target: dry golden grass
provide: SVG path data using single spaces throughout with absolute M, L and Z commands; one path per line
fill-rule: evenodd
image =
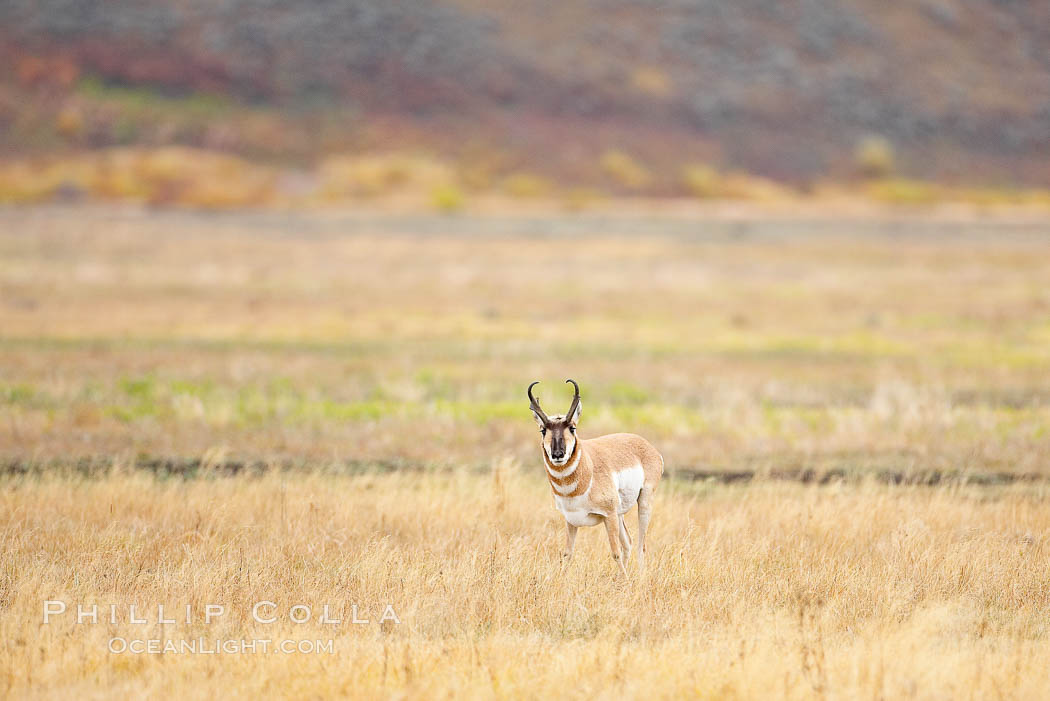
M 821 488 L 770 483 L 746 488 L 665 486 L 658 496 L 648 573 L 619 580 L 601 529 L 583 529 L 574 562 L 561 568 L 562 527 L 539 468 L 524 471 L 498 461 L 487 476 L 459 472 L 345 476 L 315 472 L 182 481 L 121 472 L 90 481 L 62 475 L 4 480 L 0 494 L 0 603 L 0 694 L 31 698 L 134 696 L 201 698 L 360 696 L 409 698 L 538 697 L 577 698 L 1045 698 L 1050 688 L 1046 611 L 1050 601 L 1049 493 L 1043 487 L 1002 491 L 865 486 Z M 198 638 L 333 640 L 334 654 L 136 655 L 108 653 L 108 639 Z M 356 603 L 369 625 L 291 624 L 282 617 L 297 603 L 338 613 Z M 156 625 L 156 604 L 181 612 L 187 603 L 196 607 L 192 624 Z M 249 615 L 254 601 L 275 601 L 282 619 L 273 625 L 256 624 Z M 102 604 L 102 624 L 74 623 L 75 604 Z M 43 600 L 66 600 L 72 611 L 42 626 Z M 206 626 L 200 613 L 207 602 L 227 605 L 226 615 Z M 146 626 L 127 624 L 129 603 L 148 609 Z M 392 604 L 402 624 L 376 623 L 384 605 Z M 117 626 L 104 622 L 111 602 L 121 607 Z

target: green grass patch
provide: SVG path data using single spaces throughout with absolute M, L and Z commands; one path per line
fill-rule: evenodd
M 77 83 L 77 93 L 83 97 L 112 104 L 132 113 L 150 111 L 163 112 L 168 115 L 174 114 L 202 119 L 208 119 L 227 115 L 238 107 L 231 99 L 219 95 L 195 92 L 179 95 L 167 94 L 144 87 L 110 83 L 94 76 L 86 76 Z

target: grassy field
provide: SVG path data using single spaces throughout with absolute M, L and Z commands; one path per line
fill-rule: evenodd
M 1032 217 L 969 218 L 948 213 L 808 217 L 734 212 L 441 217 L 355 214 L 196 214 L 87 209 L 0 209 L 0 696 L 53 698 L 74 695 L 237 696 L 537 697 L 1046 698 L 1050 589 L 1050 222 Z M 649 571 L 619 580 L 600 529 L 585 529 L 570 567 L 560 565 L 563 525 L 551 502 L 523 389 L 534 378 L 546 407 L 568 404 L 567 376 L 581 382 L 583 437 L 624 429 L 644 434 L 663 452 L 669 471 L 656 500 Z M 109 653 L 110 638 L 198 638 L 333 640 L 334 654 L 144 655 Z M 278 605 L 274 625 L 253 621 L 252 604 L 266 599 Z M 75 605 L 102 606 L 100 624 L 75 623 Z M 42 625 L 44 600 L 67 601 L 70 611 Z M 296 626 L 286 616 L 297 603 L 312 607 L 313 621 Z M 227 606 L 226 614 L 207 625 L 201 612 L 208 602 Z M 315 620 L 326 603 L 345 620 L 335 627 Z M 157 624 L 156 605 L 180 612 L 176 624 Z M 129 623 L 128 605 L 148 609 L 146 625 Z M 370 624 L 348 624 L 354 603 Z M 389 603 L 401 623 L 378 621 Z
M 0 619 L 0 690 L 17 697 L 132 696 L 326 698 L 341 694 L 418 698 L 509 697 L 994 698 L 1044 698 L 1050 683 L 1046 610 L 1050 602 L 1049 492 L 1046 487 L 999 491 L 873 485 L 835 489 L 781 483 L 738 487 L 668 484 L 658 498 L 647 576 L 619 579 L 600 528 L 582 532 L 574 562 L 562 569 L 563 526 L 539 477 L 504 465 L 483 476 L 465 472 L 379 475 L 269 474 L 261 477 L 159 481 L 140 472 L 87 480 L 57 476 L 9 481 L 0 497 L 4 615 Z M 133 655 L 108 653 L 108 639 L 198 638 L 333 640 L 334 654 Z M 316 619 L 326 603 L 334 616 L 356 604 L 368 624 L 320 624 Z M 279 621 L 264 625 L 253 622 L 250 609 L 257 601 L 274 601 Z M 70 612 L 41 625 L 42 602 L 67 601 Z M 101 623 L 75 623 L 76 604 L 101 606 Z M 295 626 L 285 616 L 296 603 L 311 606 L 315 620 Z M 212 601 L 228 606 L 227 614 L 205 626 L 201 608 Z M 138 603 L 149 624 L 128 624 L 130 603 Z M 176 625 L 157 626 L 156 604 L 176 616 Z M 377 623 L 388 603 L 402 622 Z M 107 623 L 109 604 L 118 604 L 117 625 Z M 190 625 L 182 620 L 186 603 L 194 607 Z

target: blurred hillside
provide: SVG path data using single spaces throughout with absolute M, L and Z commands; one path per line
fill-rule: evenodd
M 547 182 L 651 194 L 703 192 L 709 172 L 690 163 L 746 172 L 795 184 L 859 177 L 866 170 L 958 184 L 1050 186 L 1050 3 L 1019 0 L 915 0 L 908 2 L 805 0 L 567 0 L 519 3 L 502 0 L 447 0 L 440 2 L 337 0 L 285 3 L 268 0 L 5 0 L 0 9 L 0 146 L 7 157 L 70 153 L 118 146 L 151 147 L 174 145 L 209 149 L 272 163 L 314 163 L 326 154 L 423 151 L 457 164 L 466 182 L 511 177 L 510 189 L 541 192 Z

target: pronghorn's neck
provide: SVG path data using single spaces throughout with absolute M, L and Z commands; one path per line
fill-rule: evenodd
M 576 439 L 572 455 L 562 466 L 554 465 L 544 450 L 543 454 L 547 475 L 555 494 L 563 497 L 581 495 L 589 488 L 592 476 L 592 467 L 589 460 L 585 459 L 582 441 Z

